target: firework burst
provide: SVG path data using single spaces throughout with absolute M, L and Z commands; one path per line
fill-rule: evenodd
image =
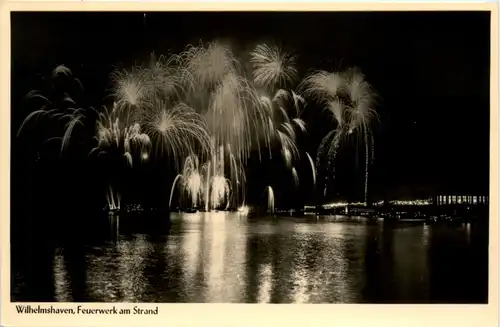
M 364 76 L 358 69 L 352 68 L 344 72 L 331 72 L 319 71 L 312 74 L 305 78 L 301 85 L 305 95 L 314 99 L 319 103 L 323 105 L 324 109 L 331 115 L 335 124 L 335 128 L 324 137 L 318 149 L 317 160 L 317 165 L 319 165 L 323 154 L 327 153 L 328 161 L 334 165 L 337 153 L 341 140 L 359 130 L 358 134 L 362 137 L 366 147 L 365 188 L 365 201 L 367 200 L 368 188 L 368 166 L 370 154 L 368 150 L 369 141 L 371 141 L 373 153 L 373 140 L 371 137 L 370 125 L 373 119 L 377 117 L 374 107 L 374 100 L 375 94 L 369 83 L 367 83 Z
M 374 155 L 374 142 L 371 127 L 372 120 L 378 120 L 378 115 L 375 109 L 375 99 L 377 95 L 369 83 L 365 80 L 365 76 L 357 69 L 351 69 L 346 72 L 347 78 L 346 90 L 352 102 L 349 116 L 348 129 L 348 134 L 356 133 L 361 141 L 360 143 L 365 145 L 365 186 L 364 184 L 365 204 L 368 200 L 368 187 L 369 169 L 370 161 L 373 161 Z
M 76 126 L 83 126 L 87 110 L 82 108 L 77 108 L 77 102 L 64 90 L 58 90 L 52 94 L 53 97 L 44 96 L 40 90 L 32 90 L 27 94 L 26 99 L 31 103 L 35 103 L 41 107 L 28 114 L 21 124 L 17 133 L 18 138 L 22 133 L 25 127 L 29 125 L 33 120 L 37 121 L 41 119 L 51 123 L 55 124 L 55 130 L 60 130 L 56 127 L 62 123 L 62 136 L 47 137 L 46 141 L 58 140 L 61 142 L 60 153 L 62 154 L 69 146 L 71 137 Z M 69 82 L 69 86 L 74 84 L 78 85 L 79 91 L 83 90 L 81 83 L 72 73 L 70 69 L 63 65 L 58 65 L 52 72 L 52 82 L 64 84 L 60 79 L 64 79 L 64 83 Z
M 202 117 L 191 108 L 184 104 L 178 104 L 170 108 L 165 104 L 158 104 L 145 114 L 143 119 L 145 131 L 152 139 L 155 146 L 156 153 L 160 155 L 171 155 L 178 164 L 179 159 L 185 157 L 199 148 L 203 154 L 209 152 L 210 145 L 207 131 L 205 123 Z
M 151 98 L 159 98 L 168 101 L 177 101 L 184 98 L 182 97 L 193 89 L 193 80 L 188 70 L 184 67 L 181 59 L 179 56 L 175 55 L 168 57 L 162 56 L 156 57 L 153 52 L 150 59 L 149 64 L 141 68 L 141 74 L 149 92 L 148 96 Z
M 204 203 L 205 210 L 221 208 L 224 204 L 227 209 L 231 203 L 230 198 L 234 196 L 231 185 L 232 181 L 224 176 L 223 162 L 215 162 L 209 161 L 200 167 L 199 157 L 191 153 L 184 162 L 182 173 L 177 176 L 172 186 L 170 198 L 170 206 L 175 188 L 180 185 L 182 191 L 181 194 L 185 195 L 191 200 L 190 205 L 194 208 Z
M 191 199 L 192 207 L 196 207 L 200 198 L 203 184 L 202 177 L 200 173 L 199 166 L 199 159 L 195 155 L 191 155 L 186 158 L 182 174 L 183 184 L 183 188 L 188 194 Z
M 291 104 L 294 108 L 293 113 L 300 115 L 300 105 L 302 101 L 295 93 L 280 89 L 275 94 L 272 98 L 263 94 L 260 98 L 260 103 L 269 117 L 268 122 L 268 128 L 272 137 L 277 141 L 281 149 L 281 152 L 287 166 L 291 169 L 292 161 L 300 158 L 300 154 L 296 144 L 297 138 L 296 129 L 302 132 L 306 132 L 306 124 L 301 118 L 295 117 L 290 119 L 290 110 L 287 110 Z
M 118 154 L 123 157 L 128 166 L 132 167 L 133 163 L 134 153 L 138 153 L 142 159 L 144 154 L 149 152 L 151 145 L 151 141 L 148 135 L 141 132 L 141 127 L 137 122 L 129 125 L 120 121 L 118 112 L 115 107 L 110 113 L 105 107 L 102 113 L 100 111 L 96 125 L 96 134 L 94 138 L 97 142 L 97 146 L 90 151 L 89 155 L 96 153 L 98 156 Z
M 253 68 L 253 79 L 257 86 L 272 89 L 282 87 L 289 83 L 295 82 L 298 72 L 295 66 L 296 65 L 296 61 L 295 57 L 281 50 L 278 46 L 263 44 L 259 44 L 250 54 L 251 61 Z
M 115 109 L 119 111 L 125 111 L 129 115 L 127 119 L 138 119 L 135 115 L 139 115 L 150 107 L 151 96 L 155 91 L 154 85 L 146 79 L 144 72 L 138 67 L 129 70 L 121 69 L 116 69 L 111 75 L 111 79 L 114 85 L 112 96 L 115 100 Z
M 273 214 L 275 209 L 275 200 L 274 191 L 272 187 L 271 186 L 267 186 L 264 192 L 267 192 L 267 209 L 270 214 Z
M 234 56 L 230 48 L 218 42 L 211 42 L 206 47 L 202 46 L 188 46 L 186 50 L 178 56 L 179 60 L 191 75 L 195 82 L 196 83 L 204 87 L 208 87 L 213 86 L 220 82 L 227 74 L 232 74 L 237 73 L 240 68 L 239 62 Z
M 320 103 L 326 103 L 336 98 L 340 92 L 342 92 L 345 86 L 345 80 L 342 74 L 337 72 L 317 71 L 307 76 L 301 83 L 300 88 L 304 90 L 304 95 L 315 100 Z

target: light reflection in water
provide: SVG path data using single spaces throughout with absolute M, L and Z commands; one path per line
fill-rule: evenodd
M 53 275 L 54 281 L 55 295 L 56 301 L 61 302 L 72 302 L 73 300 L 71 295 L 70 286 L 68 279 L 66 266 L 65 265 L 64 258 L 59 247 L 56 251 L 53 262 Z
M 364 240 L 362 236 L 365 228 L 365 224 L 357 225 L 344 224 L 341 223 L 337 224 L 327 224 L 325 232 L 325 242 L 329 245 L 324 248 L 324 253 L 323 257 L 329 258 L 327 267 L 325 266 L 324 274 L 327 281 L 328 288 L 324 288 L 323 295 L 320 302 L 344 303 L 355 301 L 355 297 L 361 290 L 355 289 L 357 286 L 351 279 L 359 274 L 359 271 L 353 270 L 351 267 L 355 261 L 357 253 L 351 250 L 353 241 L 357 242 L 358 251 L 363 251 Z
M 273 273 L 271 264 L 262 264 L 259 273 L 259 280 L 257 304 L 258 303 L 266 304 L 264 303 L 270 303 L 271 299 L 272 283 Z
M 428 224 L 424 224 L 423 226 L 422 224 L 422 237 L 421 241 L 425 248 L 427 248 L 429 244 L 430 232 L 430 228 Z
M 181 238 L 180 244 L 183 255 L 183 284 L 187 290 L 188 296 L 197 296 L 204 302 L 219 302 L 222 297 L 227 302 L 240 302 L 244 300 L 244 291 L 246 255 L 245 221 L 231 216 L 224 212 L 217 213 L 197 213 L 184 216 L 182 222 L 184 231 Z M 197 276 L 201 276 L 201 280 L 197 280 Z
M 293 218 L 241 218 L 234 214 L 222 213 L 172 214 L 172 227 L 162 235 L 123 231 L 107 240 L 88 244 L 78 251 L 57 250 L 52 256 L 51 273 L 54 284 L 54 301 L 131 302 L 230 302 L 289 303 L 350 303 L 386 301 L 423 302 L 430 300 L 430 264 L 436 265 L 443 261 L 429 257 L 430 247 L 440 246 L 441 252 L 452 251 L 469 242 L 470 226 L 465 226 L 456 231 L 432 226 L 387 226 L 380 222 L 369 224 L 362 220 L 350 221 L 322 217 L 311 221 Z M 83 270 L 86 276 L 82 281 L 79 272 Z M 444 283 L 433 283 L 437 287 Z
M 133 235 L 133 240 L 129 242 L 119 242 L 117 247 L 118 271 L 120 278 L 120 291 L 123 301 L 128 302 L 135 302 L 142 298 L 144 290 L 144 285 L 146 285 L 143 274 L 141 273 L 144 268 L 146 263 L 145 261 L 146 255 L 150 250 L 149 248 L 150 244 L 146 242 L 145 235 L 141 234 Z
M 206 225 L 208 226 L 207 235 L 210 239 L 208 246 L 209 250 L 208 255 L 204 264 L 207 268 L 205 272 L 205 276 L 208 286 L 205 302 L 218 302 L 217 300 L 219 295 L 224 292 L 224 255 L 226 243 L 226 227 L 224 213 L 216 213 L 209 216 L 204 216 L 204 218 L 210 220 L 210 224 Z
M 428 294 L 428 272 L 426 268 L 428 259 L 428 247 L 429 234 L 420 226 L 399 228 L 394 231 L 393 250 L 392 259 L 394 263 L 395 269 L 398 273 L 398 287 L 396 290 L 401 296 L 406 297 L 416 293 L 420 294 L 417 299 L 418 302 L 427 300 Z
M 225 234 L 222 236 L 225 238 L 224 265 L 223 274 L 224 272 L 224 296 L 228 302 L 240 302 L 244 301 L 244 289 L 246 277 L 246 273 L 245 269 L 246 263 L 246 229 L 245 218 L 239 217 L 235 221 L 234 217 L 228 215 L 225 217 L 226 225 Z
M 201 230 L 200 215 L 197 215 L 195 221 L 193 217 L 185 218 L 200 228 L 197 229 L 188 230 L 185 234 L 181 241 L 181 247 L 183 255 L 183 265 L 186 269 L 183 269 L 183 281 L 188 294 L 195 294 L 198 287 L 196 280 L 197 266 L 198 268 L 202 254 L 200 250 L 202 246 L 201 241 L 202 232 Z
M 292 279 L 294 282 L 294 287 L 292 291 L 292 302 L 300 304 L 303 303 L 307 303 L 309 299 L 307 271 L 298 264 L 293 271 L 292 275 Z
M 104 247 L 94 247 L 87 255 L 87 261 L 88 265 L 87 274 L 87 284 L 91 298 L 101 299 L 106 302 L 113 301 L 138 302 L 143 297 L 145 282 L 144 277 L 141 272 L 145 268 L 147 253 L 151 251 L 150 245 L 147 241 L 145 235 L 137 234 L 132 236 L 132 239 L 123 239 L 114 244 Z
M 101 299 L 106 302 L 120 300 L 120 295 L 119 278 L 121 278 L 118 272 L 115 251 L 113 247 L 101 249 L 94 249 L 87 254 L 88 267 L 86 273 L 86 282 L 90 297 L 98 299 Z

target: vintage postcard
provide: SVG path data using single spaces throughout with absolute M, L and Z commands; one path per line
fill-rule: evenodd
M 498 8 L 496 4 L 258 3 L 37 3 L 3 3 L 1 15 L 1 237 L 1 326 L 263 326 L 267 325 L 498 326 Z

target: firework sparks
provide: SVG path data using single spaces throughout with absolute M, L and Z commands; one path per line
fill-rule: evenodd
M 59 65 L 55 67 L 52 72 L 52 77 L 54 77 L 54 78 L 60 75 L 70 76 L 72 75 L 72 71 L 67 67 L 64 65 Z
M 370 124 L 373 119 L 377 117 L 374 107 L 374 100 L 375 94 L 369 83 L 365 79 L 364 75 L 357 69 L 353 68 L 341 73 L 320 71 L 312 74 L 305 78 L 301 86 L 305 95 L 314 99 L 325 106 L 324 108 L 329 112 L 334 119 L 336 127 L 324 137 L 318 149 L 317 164 L 326 148 L 328 154 L 329 162 L 335 165 L 335 160 L 341 139 L 347 137 L 357 131 L 364 142 L 366 147 L 365 188 L 365 201 L 366 201 L 368 190 L 368 167 L 369 159 L 368 142 L 372 139 L 370 135 Z
M 142 159 L 148 153 L 151 145 L 151 141 L 148 135 L 141 132 L 141 127 L 137 122 L 129 126 L 121 122 L 118 111 L 113 109 L 110 113 L 106 108 L 98 114 L 98 119 L 96 123 L 96 134 L 93 138 L 97 141 L 97 145 L 90 151 L 89 155 L 96 153 L 100 156 L 115 153 L 120 153 L 129 167 L 133 168 L 133 156 L 135 152 L 140 153 Z
M 184 177 L 180 174 L 178 174 L 175 178 L 172 185 L 169 200 L 169 208 L 171 207 L 173 195 L 176 188 L 177 182 Z
M 61 144 L 60 151 L 61 155 L 70 146 L 70 140 L 74 130 L 77 125 L 83 126 L 87 110 L 82 108 L 76 108 L 77 104 L 71 96 L 62 89 L 60 93 L 56 92 L 54 97 L 50 99 L 42 94 L 39 90 L 31 90 L 26 97 L 33 104 L 35 100 L 42 102 L 40 109 L 35 110 L 28 114 L 21 124 L 16 135 L 19 137 L 26 126 L 33 120 L 46 119 L 44 120 L 55 124 L 53 130 L 59 131 L 58 126 L 59 122 L 64 122 L 62 135 L 63 136 L 47 137 L 47 141 L 56 140 L 60 140 Z M 72 71 L 67 67 L 63 65 L 58 65 L 52 72 L 53 82 L 57 82 L 60 77 L 70 78 L 69 82 L 75 82 L 81 86 L 80 81 L 72 75 Z
M 183 187 L 188 193 L 191 198 L 193 207 L 196 207 L 201 193 L 203 181 L 199 171 L 199 160 L 196 156 L 192 155 L 187 157 L 185 161 L 182 175 L 183 181 Z
M 340 73 L 334 72 L 318 71 L 312 74 L 311 74 L 304 79 L 299 87 L 304 90 L 304 95 L 314 99 L 320 103 L 328 102 L 332 100 L 344 89 L 345 85 L 345 81 L 344 76 Z
M 218 83 L 228 74 L 237 72 L 239 68 L 239 63 L 232 53 L 230 49 L 218 42 L 211 42 L 207 47 L 199 46 L 188 46 L 186 50 L 179 55 L 179 59 L 191 74 L 195 81 L 204 87 L 212 86 Z
M 145 77 L 145 75 L 139 67 L 135 67 L 131 70 L 117 69 L 111 74 L 111 78 L 115 85 L 113 94 L 112 95 L 116 100 L 116 104 L 118 109 L 134 107 L 137 111 L 143 109 L 149 105 L 150 95 L 155 90 Z
M 82 121 L 85 117 L 86 116 L 82 113 L 83 109 L 74 109 L 71 113 L 63 116 L 63 118 L 67 118 L 69 119 L 65 126 L 65 130 L 64 134 L 62 138 L 61 148 L 61 152 L 69 146 L 70 139 L 74 128 L 77 124 L 79 124 L 83 126 L 83 122 Z
M 88 154 L 115 156 L 130 168 L 135 168 L 138 162 L 150 161 L 151 156 L 167 156 L 175 161 L 178 175 L 173 183 L 169 201 L 170 206 L 175 187 L 182 187 L 181 196 L 188 196 L 193 207 L 203 204 L 207 210 L 224 206 L 245 207 L 245 164 L 255 150 L 261 159 L 261 151 L 279 150 L 286 165 L 290 170 L 294 185 L 298 188 L 299 178 L 295 165 L 301 154 L 297 146 L 300 135 L 307 132 L 306 122 L 300 118 L 308 97 L 320 103 L 332 119 L 334 127 L 323 139 L 318 149 L 317 164 L 326 156 L 333 165 L 342 140 L 354 136 L 362 138 L 366 146 L 365 195 L 367 191 L 369 154 L 373 157 L 373 137 L 369 126 L 377 116 L 374 106 L 374 92 L 359 70 L 351 69 L 344 72 L 318 71 L 304 78 L 297 93 L 287 87 L 297 80 L 296 58 L 274 45 L 259 44 L 250 54 L 251 71 L 246 71 L 229 47 L 219 42 L 213 42 L 206 45 L 189 46 L 180 54 L 167 57 L 152 55 L 148 64 L 127 69 L 116 69 L 110 76 L 114 86 L 112 94 L 115 102 L 112 108 L 97 113 L 94 136 L 97 144 Z M 41 92 L 33 91 L 27 97 L 40 105 L 28 115 L 19 128 L 18 136 L 31 120 L 43 119 L 52 123 L 59 122 L 64 132 L 54 139 L 61 139 L 61 153 L 69 148 L 71 136 L 92 118 L 88 109 L 76 109 L 78 100 L 62 90 L 70 79 L 81 85 L 67 66 L 59 65 L 51 73 L 57 85 L 56 99 L 44 96 Z M 110 209 L 119 208 L 119 200 L 115 190 L 108 191 L 108 205 Z M 269 212 L 274 212 L 274 190 L 267 186 Z M 317 178 L 316 168 L 310 155 L 306 153 L 311 169 L 314 186 Z M 372 147 L 369 153 L 368 144 Z
M 213 177 L 211 183 L 211 200 L 212 208 L 217 208 L 221 206 L 227 200 L 230 190 L 230 184 L 228 179 L 222 176 L 218 175 Z
M 110 184 L 108 188 L 107 193 L 107 197 L 108 209 L 111 211 L 115 211 L 120 210 L 121 206 L 121 197 L 120 193 L 113 189 Z
M 259 99 L 261 105 L 269 116 L 269 124 L 267 125 L 271 135 L 277 140 L 281 148 L 281 151 L 287 167 L 291 168 L 292 161 L 300 158 L 300 154 L 296 144 L 297 134 L 295 128 L 296 127 L 302 132 L 306 133 L 306 125 L 304 121 L 297 117 L 290 119 L 288 109 L 289 100 L 293 98 L 293 94 L 280 88 L 272 98 L 262 94 Z M 299 105 L 299 101 L 292 101 L 296 113 L 300 114 L 300 109 L 294 106 L 295 104 Z
M 299 177 L 295 167 L 293 167 L 292 170 L 292 174 L 294 185 L 297 189 L 299 185 Z
M 275 201 L 273 188 L 271 186 L 267 186 L 265 190 L 266 193 L 267 191 L 267 200 L 268 212 L 272 214 L 274 213 L 275 205 Z
M 349 121 L 349 128 L 348 133 L 358 132 L 358 134 L 365 146 L 365 183 L 364 187 L 365 199 L 364 198 L 366 204 L 368 200 L 368 184 L 370 157 L 370 153 L 373 158 L 374 146 L 373 138 L 371 132 L 371 123 L 374 119 L 378 119 L 377 111 L 374 108 L 376 95 L 370 84 L 365 80 L 365 76 L 357 69 L 350 69 L 347 73 L 347 91 L 352 102 L 352 109 L 350 110 Z M 369 148 L 371 144 L 371 153 L 369 149 Z
M 254 82 L 259 86 L 272 89 L 276 87 L 280 87 L 286 84 L 294 81 L 297 77 L 297 70 L 295 66 L 295 57 L 284 52 L 278 47 L 274 45 L 272 46 L 265 44 L 259 44 L 250 54 L 253 67 L 253 74 Z
M 306 152 L 306 155 L 310 164 L 312 176 L 313 182 L 314 187 L 316 184 L 316 171 L 313 160 L 309 154 L 309 153 Z
M 167 109 L 166 105 L 160 105 L 156 106 L 146 113 L 144 120 L 145 133 L 150 136 L 154 143 L 157 154 L 166 154 L 171 155 L 177 161 L 193 152 L 197 146 L 201 147 L 202 152 L 207 152 L 210 146 L 209 139 L 203 118 L 191 108 L 184 104 L 179 104 Z

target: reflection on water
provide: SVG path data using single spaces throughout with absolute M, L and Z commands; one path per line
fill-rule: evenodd
M 13 250 L 12 281 L 13 301 L 108 302 L 191 302 L 302 303 L 375 303 L 486 302 L 487 293 L 487 245 L 470 224 L 461 226 L 433 226 L 423 225 L 391 226 L 379 221 L 370 223 L 362 219 L 347 220 L 334 217 L 306 218 L 250 218 L 230 213 L 197 213 L 193 214 L 171 214 L 169 228 L 145 231 L 135 227 L 132 218 L 110 218 L 110 233 L 99 239 L 92 238 L 84 242 L 55 242 L 53 247 L 45 247 L 36 258 L 19 248 Z
M 60 253 L 56 253 L 54 257 L 53 269 L 55 296 L 56 301 L 61 302 L 73 302 L 69 286 L 69 282 L 67 278 L 67 271 L 66 269 L 63 255 Z M 59 250 L 55 252 L 60 252 Z

